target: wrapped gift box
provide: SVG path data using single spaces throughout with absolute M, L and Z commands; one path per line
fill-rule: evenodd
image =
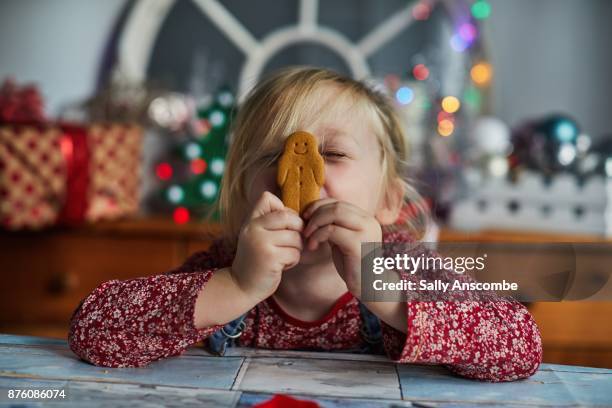
M 71 225 L 105 219 L 114 219 L 138 212 L 141 162 L 142 130 L 139 126 L 122 124 L 94 124 L 86 125 L 33 123 L 29 124 L 5 124 L 0 126 L 0 223 L 7 229 L 35 229 L 57 224 Z

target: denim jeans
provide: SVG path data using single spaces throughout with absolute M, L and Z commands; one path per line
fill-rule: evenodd
M 380 320 L 360 302 L 359 303 L 362 324 L 361 331 L 363 337 L 363 341 L 362 345 L 356 348 L 339 350 L 334 350 L 334 352 L 342 352 L 364 354 L 385 354 L 382 337 L 382 330 Z M 227 347 L 231 347 L 236 345 L 237 341 L 245 327 L 244 321 L 248 313 L 246 313 L 230 322 L 207 338 L 207 348 L 212 353 L 221 356 L 225 354 Z M 298 349 L 304 351 L 308 350 L 311 351 L 317 349 Z

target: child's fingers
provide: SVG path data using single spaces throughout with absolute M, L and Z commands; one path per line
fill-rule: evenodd
M 333 198 L 324 198 L 311 202 L 302 213 L 302 217 L 305 219 L 308 219 L 316 209 L 321 207 L 322 206 L 330 203 L 337 202 L 337 200 Z
M 286 209 L 283 203 L 277 196 L 272 193 L 265 190 L 254 206 L 250 216 L 251 221 L 252 220 L 275 211 L 278 211 Z
M 281 210 L 268 213 L 260 217 L 256 222 L 261 224 L 264 229 L 272 231 L 287 229 L 299 232 L 303 231 L 304 222 L 295 211 L 289 210 Z
M 303 241 L 301 236 L 299 232 L 287 230 L 281 230 L 275 231 L 270 235 L 270 242 L 274 245 L 279 247 L 294 248 L 300 251 L 304 250 L 303 249 Z
M 353 255 L 359 255 L 360 247 L 361 243 L 355 233 L 356 232 L 334 224 L 329 224 L 320 228 L 314 232 L 308 241 L 308 248 L 311 250 L 316 250 L 321 242 L 329 241 L 339 247 L 342 252 L 346 255 L 355 252 L 355 247 L 357 242 L 358 251 Z
M 279 255 L 279 260 L 284 266 L 283 270 L 289 269 L 295 266 L 299 263 L 301 255 L 301 251 L 294 248 L 287 248 L 287 250 L 282 252 L 280 256 Z
M 313 232 L 319 228 L 327 224 L 336 224 L 352 230 L 359 230 L 362 228 L 364 221 L 364 216 L 357 211 L 355 207 L 350 204 L 336 201 L 319 207 L 317 211 L 313 213 L 304 230 L 304 237 L 308 237 Z

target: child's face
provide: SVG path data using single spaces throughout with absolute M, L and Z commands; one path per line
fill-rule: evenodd
M 382 222 L 389 222 L 380 219 L 382 202 L 381 197 L 383 190 L 383 170 L 380 160 L 380 146 L 368 118 L 345 109 L 333 118 L 321 118 L 313 125 L 309 125 L 299 129 L 313 134 L 318 139 L 320 152 L 325 161 L 325 182 L 320 191 L 320 198 L 330 197 L 340 201 L 345 201 L 361 208 Z M 253 205 L 264 191 L 269 191 L 281 197 L 281 191 L 276 182 L 277 165 L 275 163 L 257 173 L 247 181 L 249 205 Z M 334 98 L 335 88 L 329 87 L 321 92 L 321 98 Z M 322 257 L 325 251 L 329 251 L 329 245 L 321 245 L 319 250 L 311 252 L 319 252 Z M 313 258 L 313 254 L 306 258 Z M 278 151 L 282 151 L 281 145 Z

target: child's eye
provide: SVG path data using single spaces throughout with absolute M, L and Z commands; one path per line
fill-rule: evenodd
M 332 151 L 327 151 L 322 153 L 323 156 L 333 158 L 343 158 L 347 156 L 344 153 Z

